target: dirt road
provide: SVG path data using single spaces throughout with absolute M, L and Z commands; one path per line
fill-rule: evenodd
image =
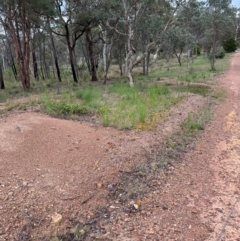
M 178 185 L 180 190 L 189 190 L 189 194 L 184 191 L 187 200 L 186 206 L 192 208 L 192 213 L 199 214 L 199 222 L 205 225 L 208 232 L 207 237 L 202 237 L 203 231 L 197 230 L 197 225 L 191 224 L 191 220 L 189 220 L 189 231 L 182 236 L 179 240 L 186 240 L 233 241 L 240 240 L 240 160 L 240 51 L 234 55 L 231 61 L 231 65 L 230 69 L 223 77 L 219 78 L 220 85 L 225 89 L 227 93 L 225 101 L 219 104 L 215 113 L 213 120 L 205 130 L 201 140 L 197 145 L 194 150 L 187 154 L 185 164 L 188 166 L 179 172 L 176 170 L 177 176 L 173 179 L 178 180 L 179 184 L 174 183 L 173 185 Z M 191 188 L 190 190 L 180 183 L 181 178 L 187 181 Z
M 141 199 L 141 208 L 135 212 L 130 212 L 120 207 L 118 200 L 111 201 L 107 198 L 110 192 L 114 187 L 114 182 L 124 171 L 129 171 L 134 164 L 141 162 L 146 152 L 151 153 L 160 148 L 165 136 L 174 131 L 187 116 L 189 112 L 196 110 L 208 100 L 198 96 L 191 96 L 185 101 L 181 103 L 172 111 L 172 115 L 153 132 L 121 131 L 110 128 L 103 128 L 92 124 L 56 119 L 37 113 L 28 113 L 14 114 L 0 120 L 0 241 L 20 240 L 50 240 L 54 237 L 60 237 L 64 240 L 137 240 L 186 240 L 231 241 L 240 240 L 240 192 L 239 188 L 240 156 L 240 51 L 232 57 L 230 70 L 219 78 L 219 85 L 227 91 L 226 99 L 218 105 L 213 119 L 203 132 L 201 138 L 193 149 L 184 155 L 183 160 L 176 165 L 170 167 L 167 172 L 161 171 L 154 177 L 154 185 L 149 185 L 146 195 L 140 195 L 131 199 Z M 61 214 L 61 220 L 59 225 L 52 224 L 53 213 Z
M 227 241 L 240 240 L 240 166 L 240 53 L 238 52 L 233 56 L 231 63 L 231 67 L 224 77 L 220 79 L 220 82 L 227 91 L 227 96 L 225 102 L 219 105 L 212 123 L 206 130 L 203 138 L 198 148 L 200 148 L 194 152 L 202 152 L 202 158 L 197 159 L 201 159 L 209 164 L 209 172 L 211 175 L 211 181 L 206 183 L 210 188 L 206 188 L 206 192 L 202 193 L 202 201 L 207 199 L 201 215 L 204 220 L 209 222 L 212 230 L 209 240 L 225 240 Z

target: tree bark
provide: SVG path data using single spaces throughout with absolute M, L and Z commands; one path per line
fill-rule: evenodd
M 87 46 L 88 54 L 90 62 L 90 73 L 92 77 L 91 81 L 98 81 L 97 75 L 96 66 L 94 58 L 93 49 L 93 41 L 91 39 L 91 29 L 87 29 L 85 33 L 86 38 L 86 42 Z
M 41 71 L 42 79 L 45 80 L 45 76 L 43 67 L 43 63 L 42 56 L 43 56 L 42 49 L 42 43 L 39 44 L 39 49 L 40 55 L 39 53 L 40 59 L 40 67 Z
M 181 49 L 179 54 L 178 54 L 176 49 L 174 48 L 173 47 L 173 51 L 175 55 L 177 58 L 179 65 L 180 66 L 182 66 L 181 60 L 181 56 L 183 49 Z
M 38 69 L 37 61 L 35 51 L 34 49 L 32 52 L 33 65 L 34 77 L 36 80 L 39 80 Z
M 145 59 L 146 59 L 146 75 L 150 74 L 149 73 L 150 57 L 150 53 L 148 50 L 148 52 Z
M 68 45 L 69 57 L 71 68 L 74 82 L 76 82 L 77 84 L 78 81 L 75 69 L 74 63 L 73 48 L 72 50 L 71 46 Z
M 51 47 L 53 56 L 56 69 L 58 80 L 60 82 L 62 81 L 61 78 L 60 68 L 59 67 L 57 55 L 54 41 L 52 32 L 50 27 L 50 23 L 48 19 L 49 36 L 50 34 Z
M 37 61 L 35 50 L 36 50 L 35 39 L 35 28 L 33 31 L 32 47 L 32 57 L 33 71 L 35 80 L 39 80 L 38 70 L 38 66 Z
M 19 30 L 19 24 L 17 19 L 15 15 L 14 17 L 11 4 L 8 5 L 8 17 L 7 15 L 9 25 L 11 32 L 14 44 L 15 53 L 17 60 L 18 67 L 21 81 L 24 89 L 29 89 L 30 87 L 30 75 L 29 71 L 30 53 L 30 27 L 31 29 L 30 23 L 26 16 L 25 8 L 24 3 L 19 2 L 19 6 L 18 7 L 19 9 L 22 26 L 21 36 L 22 38 L 22 45 L 21 42 Z M 14 26 L 13 19 L 15 20 L 15 24 Z
M 5 87 L 3 75 L 2 63 L 0 61 L 0 89 L 5 89 Z
M 143 64 L 142 62 L 143 66 L 142 64 L 143 71 L 142 73 L 145 77 L 146 73 L 146 64 L 147 60 L 146 62 L 146 56 L 143 60 Z
M 103 31 L 103 42 L 104 40 L 103 46 L 103 50 L 102 54 L 103 58 L 103 63 L 104 77 L 103 84 L 107 84 L 106 83 L 108 77 L 107 74 L 108 76 L 107 67 L 107 35 L 106 31 L 107 30 Z M 101 29 L 101 26 L 100 27 Z
M 46 43 L 45 38 L 44 36 L 43 47 L 43 62 L 45 73 L 45 75 L 48 79 L 49 77 L 49 67 L 47 63 L 46 62 Z
M 8 49 L 10 57 L 10 65 L 12 69 L 12 71 L 14 75 L 16 81 L 18 81 L 18 75 L 17 70 L 16 68 L 14 59 L 11 47 L 8 38 L 7 40 L 7 44 L 3 43 L 6 45 L 4 46 L 8 45 L 7 46 L 6 48 Z
M 71 45 L 70 35 L 68 25 L 69 24 L 65 23 L 66 37 L 67 44 L 69 55 L 69 59 L 72 72 L 72 74 L 74 82 L 76 82 L 77 84 L 78 81 L 75 68 L 74 63 L 74 59 L 73 52 L 74 48 Z

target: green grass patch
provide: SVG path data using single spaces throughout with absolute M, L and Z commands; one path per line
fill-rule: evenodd
M 35 104 L 40 104 L 41 109 L 48 114 L 61 117 L 71 117 L 89 113 L 94 114 L 99 117 L 104 126 L 111 126 L 122 129 L 125 128 L 135 128 L 147 130 L 154 129 L 159 122 L 163 119 L 169 108 L 177 103 L 189 93 L 198 94 L 205 97 L 211 94 L 214 98 L 218 99 L 222 98 L 222 93 L 212 93 L 211 88 L 206 85 L 212 81 L 214 76 L 218 75 L 229 66 L 229 56 L 226 55 L 225 59 L 217 60 L 216 65 L 217 70 L 213 72 L 209 71 L 210 67 L 208 59 L 203 56 L 196 57 L 190 65 L 190 69 L 186 69 L 186 60 L 184 56 L 182 58 L 182 66 L 180 67 L 175 59 L 172 59 L 170 70 L 168 71 L 164 60 L 162 59 L 151 65 L 149 75 L 144 77 L 141 73 L 142 68 L 138 67 L 134 70 L 135 87 L 131 88 L 125 77 L 119 77 L 119 68 L 115 65 L 111 66 L 110 71 L 111 80 L 104 86 L 100 83 L 88 83 L 89 79 L 81 75 L 79 83 L 72 82 L 71 74 L 65 66 L 62 73 L 62 82 L 58 83 L 51 75 L 49 79 L 36 81 L 32 79 L 30 91 L 23 91 L 20 81 L 15 81 L 9 70 L 4 74 L 10 78 L 6 82 L 6 89 L 0 93 L 0 102 L 7 102 L 6 106 L 7 110 L 18 109 L 28 109 L 32 104 L 25 101 L 23 97 L 31 97 L 32 94 L 39 96 L 40 101 Z M 89 75 L 86 70 L 83 73 Z M 8 101 L 13 103 L 9 105 Z
M 212 82 L 215 76 L 229 68 L 229 61 L 230 55 L 226 55 L 225 59 L 218 59 L 216 62 L 216 71 L 212 72 L 210 66 L 209 59 L 201 54 L 201 56 L 195 57 L 193 61 L 191 60 L 190 64 L 190 68 L 188 70 L 187 67 L 186 58 L 182 56 L 182 66 L 179 66 L 176 60 L 177 59 L 173 59 L 170 69 L 171 70 L 167 70 L 166 65 L 162 60 L 158 61 L 155 65 L 156 67 L 151 70 L 148 77 L 151 79 L 159 80 L 168 79 L 190 83 L 207 83 Z M 159 65 L 163 67 L 159 68 Z
M 99 108 L 100 96 L 100 91 L 98 87 L 86 86 L 76 91 L 76 97 L 84 102 L 85 105 L 91 108 L 96 109 L 98 106 Z
M 214 103 L 209 103 L 208 106 L 200 110 L 196 113 L 192 114 L 193 113 L 189 113 L 187 118 L 182 124 L 183 131 L 190 134 L 196 134 L 194 133 L 200 130 L 203 130 L 205 125 L 209 122 L 212 116 L 213 110 L 212 106 L 213 104 Z
M 4 92 L 0 92 L 0 103 L 2 103 L 6 102 L 7 99 L 5 93 Z
M 95 88 L 91 86 L 86 86 L 82 88 L 81 89 L 76 91 L 76 94 L 77 98 L 84 100 L 87 104 L 88 103 L 99 97 L 99 93 L 97 88 L 95 86 Z
M 58 96 L 50 96 L 49 94 L 45 94 L 44 96 L 40 98 L 40 103 L 41 107 L 45 113 L 56 116 L 61 116 L 59 117 L 66 116 L 79 115 L 83 114 L 87 114 L 89 113 L 89 109 L 85 106 L 80 104 L 80 103 L 74 101 L 72 96 L 70 95 L 72 94 L 67 94 L 61 98 L 58 98 Z
M 130 88 L 128 84 L 117 84 L 110 87 L 108 91 L 116 95 L 114 103 L 108 103 L 103 107 L 99 109 L 100 116 L 102 120 L 103 125 L 107 126 L 107 125 L 119 128 L 133 128 L 133 127 L 141 129 L 152 129 L 153 127 L 152 122 L 156 122 L 156 114 L 164 112 L 172 106 L 181 100 L 181 97 L 172 93 L 168 86 L 152 85 L 137 85 L 133 88 Z

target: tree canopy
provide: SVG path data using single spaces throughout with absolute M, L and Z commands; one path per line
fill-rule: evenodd
M 31 79 L 46 78 L 53 74 L 61 82 L 61 72 L 66 66 L 70 66 L 73 81 L 78 82 L 81 70 L 87 67 L 92 81 L 98 81 L 98 67 L 103 65 L 104 73 L 104 82 L 106 82 L 109 67 L 113 59 L 119 65 L 121 73 L 128 77 L 130 85 L 134 86 L 134 82 L 132 74 L 133 68 L 142 63 L 144 75 L 148 73 L 150 54 L 157 56 L 163 48 L 165 56 L 176 56 L 180 66 L 182 53 L 187 52 L 189 66 L 189 59 L 192 51 L 197 45 L 209 57 L 212 69 L 215 69 L 215 56 L 218 49 L 231 38 L 237 42 L 239 38 L 239 11 L 231 5 L 231 0 L 209 0 L 205 2 L 194 0 L 121 0 L 117 1 L 103 0 L 2 0 L 0 6 L 1 50 L 8 67 L 12 69 L 16 79 L 21 81 L 24 89 L 30 88 Z

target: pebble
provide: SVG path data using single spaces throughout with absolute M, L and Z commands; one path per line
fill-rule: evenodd
M 164 204 L 163 203 L 162 208 L 163 210 L 167 210 L 168 208 L 168 206 Z

